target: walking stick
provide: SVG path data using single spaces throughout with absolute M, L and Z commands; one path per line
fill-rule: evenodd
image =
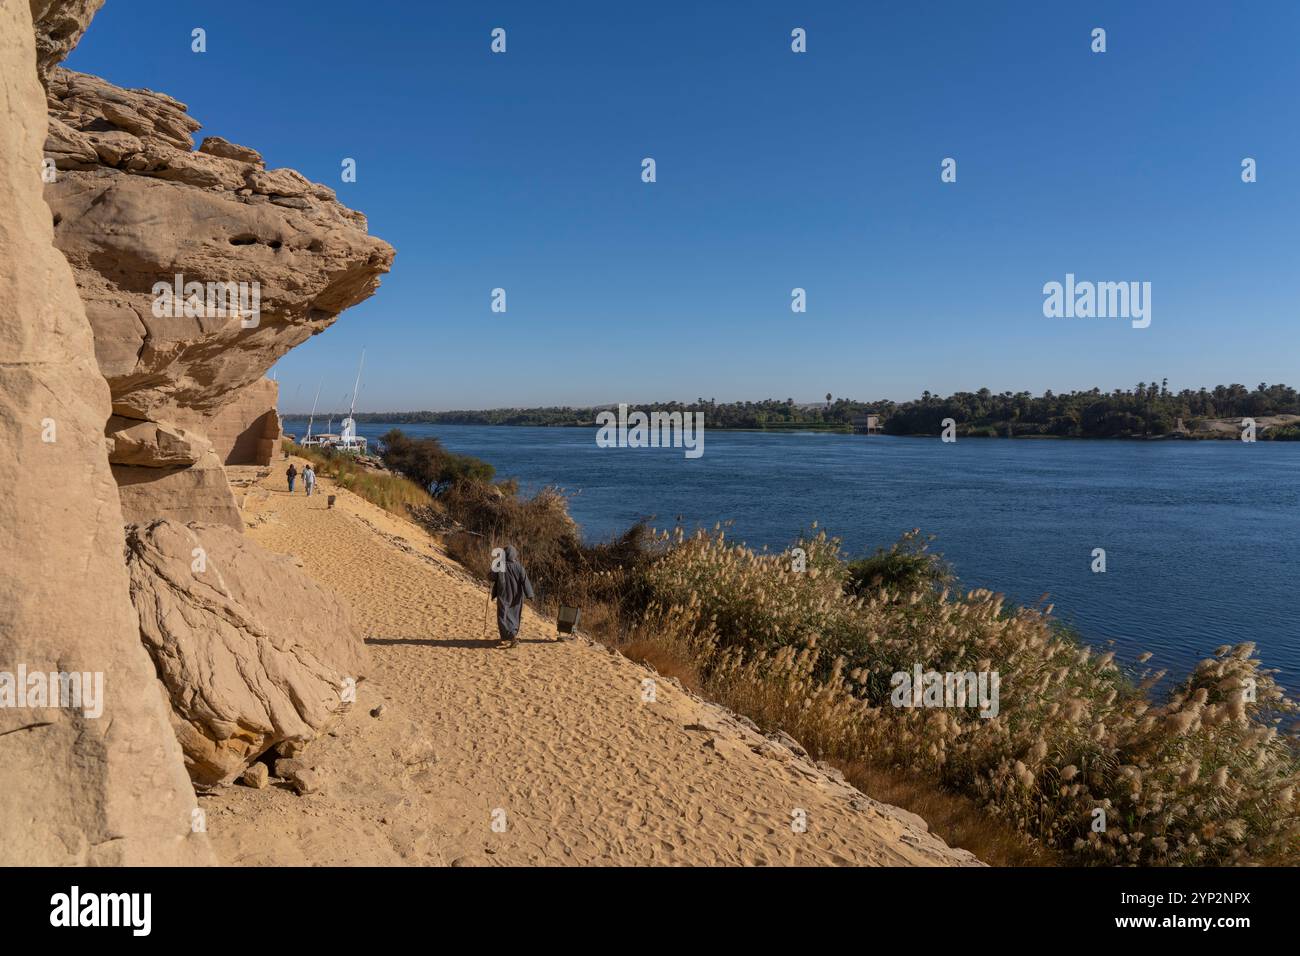
M 487 601 L 485 611 L 485 640 L 490 639 L 492 593 L 490 589 L 488 590 Z

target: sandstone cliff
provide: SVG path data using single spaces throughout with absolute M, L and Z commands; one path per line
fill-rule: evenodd
M 368 234 L 366 218 L 338 202 L 333 191 L 289 169 L 268 169 L 257 151 L 212 135 L 194 149 L 198 124 L 174 98 L 150 90 L 128 89 L 57 65 L 77 41 L 104 0 L 30 0 L 38 59 L 33 71 L 45 85 L 48 128 L 44 143 L 47 216 L 43 229 L 68 261 L 93 334 L 94 356 L 111 397 L 111 414 L 100 418 L 117 491 L 111 504 L 128 526 L 130 585 L 143 639 L 172 705 L 171 719 L 195 783 L 227 782 L 260 753 L 277 745 L 301 746 L 348 708 L 343 684 L 365 677 L 366 651 L 346 611 L 293 566 L 242 538 L 243 523 L 223 466 L 270 462 L 280 436 L 276 386 L 263 376 L 277 358 L 334 322 L 341 311 L 371 295 L 393 260 L 393 248 Z
M 6 109 L 0 128 L 0 364 L 0 488 L 0 551 L 5 564 L 0 583 L 0 668 L 6 672 L 103 674 L 103 713 L 91 717 L 84 706 L 21 706 L 0 678 L 0 760 L 5 768 L 0 789 L 0 864 L 174 864 L 211 862 L 206 837 L 195 828 L 196 801 L 175 739 L 168 729 L 167 704 L 139 635 L 123 561 L 122 516 L 105 452 L 103 428 L 109 413 L 109 391 L 96 365 L 92 337 L 68 264 L 52 246 L 51 213 L 41 199 L 42 146 L 47 118 L 37 72 L 32 13 L 48 16 L 57 29 L 40 45 L 42 62 L 56 57 L 77 11 L 97 4 L 70 4 L 56 17 L 52 3 L 0 0 L 0 94 Z

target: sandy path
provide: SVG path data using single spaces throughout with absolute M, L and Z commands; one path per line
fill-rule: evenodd
M 201 799 L 220 860 L 235 864 L 863 864 L 890 865 L 971 863 L 970 854 L 949 848 L 909 813 L 870 800 L 748 728 L 732 715 L 659 679 L 653 704 L 642 701 L 644 681 L 654 673 L 585 640 L 554 643 L 552 626 L 527 611 L 519 648 L 502 651 L 484 640 L 486 591 L 435 548 L 423 531 L 322 480 L 322 489 L 340 496 L 335 509 L 327 511 L 324 497 L 288 496 L 277 464 L 271 477 L 252 489 L 245 507 L 250 535 L 264 546 L 300 556 L 309 574 L 347 598 L 363 623 L 375 666 L 358 691 L 358 705 L 333 735 L 314 742 L 304 754 L 327 781 L 321 792 L 301 797 L 277 786 L 260 792 L 237 785 Z M 796 810 L 805 811 L 806 833 L 791 826 Z M 386 706 L 381 718 L 368 716 L 379 702 Z

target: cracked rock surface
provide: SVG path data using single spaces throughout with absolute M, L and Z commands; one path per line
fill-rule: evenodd
M 140 633 L 172 702 L 172 723 L 192 779 L 199 785 L 230 783 L 259 755 L 283 742 L 312 740 L 351 708 L 347 690 L 368 673 L 368 650 L 358 638 L 347 607 L 305 574 L 296 558 L 268 553 L 239 532 L 223 525 L 181 524 L 166 519 L 128 530 L 127 549 L 131 596 L 139 615 Z

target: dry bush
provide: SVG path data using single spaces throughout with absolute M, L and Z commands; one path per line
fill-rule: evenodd
M 444 492 L 439 499 L 449 513 L 474 535 L 457 536 L 453 545 L 455 555 L 475 571 L 489 568 L 491 549 L 515 545 L 535 587 L 549 593 L 567 576 L 580 540 L 576 525 L 568 514 L 565 498 L 553 489 L 544 489 L 531 499 L 520 499 L 508 488 L 476 482 L 456 483 Z
M 929 779 L 904 768 L 880 766 L 865 760 L 832 759 L 828 761 L 838 768 L 853 786 L 880 801 L 903 808 L 923 818 L 931 830 L 951 846 L 968 850 L 983 862 L 996 866 L 1049 866 L 1062 864 L 1060 855 L 1001 820 L 992 817 L 970 797 L 936 785 Z
M 584 608 L 584 626 L 593 614 L 607 614 L 627 606 L 644 607 L 644 585 L 639 571 L 650 559 L 654 536 L 640 523 L 608 542 L 593 546 L 583 544 L 578 527 L 568 512 L 567 499 L 555 488 L 544 488 L 531 498 L 519 498 L 512 486 L 469 483 L 454 484 L 437 499 L 468 532 L 447 538 L 449 554 L 476 574 L 487 575 L 492 548 L 515 545 L 537 591 L 539 604 L 551 607 L 566 604 Z
M 453 559 L 458 562 L 476 577 L 486 581 L 489 577 L 491 560 L 490 549 L 485 539 L 474 533 L 464 531 L 443 536 L 445 552 Z

